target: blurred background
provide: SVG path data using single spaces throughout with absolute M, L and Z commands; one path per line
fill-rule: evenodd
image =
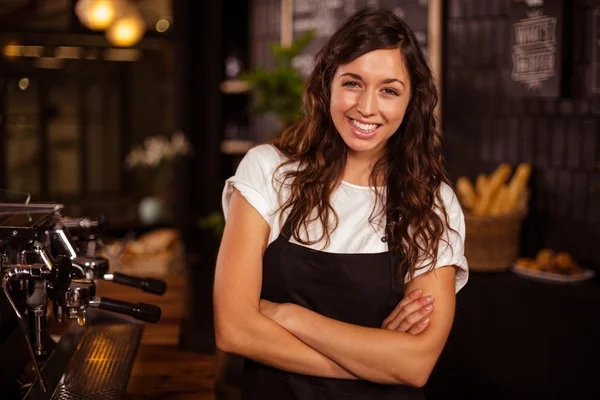
M 600 116 L 600 0 L 24 0 L 0 0 L 0 191 L 3 202 L 64 203 L 67 216 L 108 216 L 108 234 L 117 244 L 129 239 L 120 261 L 132 273 L 163 277 L 180 289 L 161 306 L 169 311 L 146 340 L 128 388 L 129 398 L 214 398 L 215 378 L 218 398 L 234 398 L 239 373 L 216 370 L 211 298 L 214 263 L 223 226 L 221 199 L 222 187 L 248 149 L 269 139 L 302 116 L 300 94 L 315 53 L 348 16 L 368 4 L 391 8 L 415 30 L 438 81 L 441 94 L 438 115 L 445 141 L 447 162 L 453 182 L 462 177 L 474 197 L 502 203 L 502 193 L 513 183 L 523 186 L 524 202 L 520 209 L 478 211 L 467 193 L 459 192 L 467 217 L 467 255 L 472 269 L 470 282 L 458 295 L 456 323 L 446 348 L 427 387 L 428 398 L 587 398 L 600 392 L 597 363 L 600 359 L 600 303 L 599 270 L 600 208 L 599 120 Z M 525 179 L 510 181 L 510 177 L 519 164 L 531 169 Z

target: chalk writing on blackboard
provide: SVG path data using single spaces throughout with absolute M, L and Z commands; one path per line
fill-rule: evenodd
M 541 9 L 529 10 L 526 17 L 513 24 L 515 41 L 513 45 L 513 68 L 511 76 L 514 81 L 522 83 L 529 89 L 534 90 L 542 87 L 543 82 L 556 75 L 556 36 L 557 18 L 545 15 Z
M 293 33 L 296 38 L 305 32 L 311 30 L 316 30 L 316 36 L 301 55 L 297 56 L 294 60 L 294 66 L 299 69 L 304 76 L 308 76 L 314 67 L 314 55 L 318 52 L 328 39 L 348 17 L 355 13 L 362 5 L 356 0 L 297 0 L 293 2 L 294 7 L 293 12 Z
M 296 38 L 306 31 L 314 29 L 316 32 L 316 36 L 303 53 L 294 59 L 294 66 L 299 69 L 304 76 L 308 76 L 314 67 L 314 57 L 328 39 L 341 25 L 348 18 L 357 11 L 366 6 L 382 7 L 393 11 L 407 22 L 415 32 L 424 54 L 427 54 L 428 0 L 293 0 L 293 34 Z

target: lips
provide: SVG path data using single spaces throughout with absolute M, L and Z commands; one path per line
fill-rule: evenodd
M 378 125 L 374 130 L 369 131 L 365 131 L 359 128 L 352 123 L 352 119 L 348 117 L 347 116 L 346 120 L 353 134 L 357 137 L 364 140 L 369 139 L 375 136 L 380 128 L 381 126 L 382 125 Z M 355 120 L 359 123 L 361 121 Z

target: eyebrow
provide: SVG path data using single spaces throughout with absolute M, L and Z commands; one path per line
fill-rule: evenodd
M 395 78 L 387 78 L 382 81 L 383 84 L 388 84 L 393 82 L 397 82 L 401 84 L 405 89 L 407 87 L 406 86 L 403 81 L 400 80 Z M 340 75 L 340 77 L 347 76 L 349 76 L 355 79 L 362 81 L 364 81 L 362 77 L 360 75 L 353 73 L 348 72 Z

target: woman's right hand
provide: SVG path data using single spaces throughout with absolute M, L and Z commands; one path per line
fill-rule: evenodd
M 433 296 L 422 296 L 421 289 L 415 289 L 400 301 L 396 307 L 388 317 L 383 321 L 382 328 L 404 332 L 414 335 L 417 335 L 426 329 L 429 323 L 428 315 L 433 311 Z

